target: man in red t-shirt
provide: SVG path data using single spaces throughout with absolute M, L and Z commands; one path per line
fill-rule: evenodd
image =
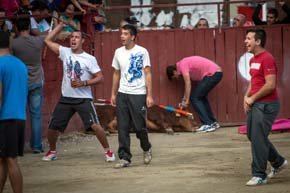
M 244 109 L 247 115 L 247 134 L 248 138 L 251 142 L 252 154 L 252 178 L 245 185 L 252 186 L 266 184 L 267 182 L 267 177 L 272 178 L 287 165 L 287 160 L 280 155 L 268 138 L 268 136 L 271 131 L 272 125 L 279 111 L 280 105 L 278 98 L 276 89 L 277 81 L 277 68 L 276 63 L 272 55 L 264 48 L 266 40 L 266 32 L 262 29 L 248 29 L 245 42 L 248 53 L 249 52 L 255 55 L 250 61 L 250 72 L 251 78 L 249 86 L 244 98 Z M 269 161 L 272 167 L 270 173 L 266 175 L 267 161 Z

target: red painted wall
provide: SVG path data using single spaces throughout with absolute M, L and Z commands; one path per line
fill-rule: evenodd
M 223 68 L 224 74 L 223 81 L 209 94 L 209 99 L 214 111 L 219 121 L 231 125 L 244 123 L 245 117 L 242 106 L 243 100 L 243 96 L 247 88 L 248 82 L 242 77 L 238 71 L 237 64 L 241 55 L 245 52 L 244 39 L 247 28 L 229 28 L 225 29 L 185 30 L 178 29 L 172 30 L 141 31 L 138 36 L 137 42 L 148 49 L 151 58 L 153 78 L 153 93 L 156 104 L 162 104 L 174 106 L 179 102 L 183 94 L 183 82 L 171 82 L 167 80 L 165 70 L 167 65 L 172 64 L 186 56 L 197 55 L 206 57 L 216 62 Z M 274 26 L 265 28 L 268 35 L 267 44 L 266 48 L 271 52 L 276 59 L 279 71 L 278 84 L 278 88 L 282 106 L 279 117 L 290 118 L 290 88 L 289 84 L 290 80 L 290 26 Z M 112 71 L 111 64 L 115 49 L 120 47 L 119 32 L 96 33 L 95 39 L 87 42 L 94 43 L 95 51 L 95 55 L 102 69 L 105 79 L 104 83 L 94 87 L 95 98 L 110 98 L 112 79 Z M 48 50 L 44 63 L 44 67 L 46 80 L 45 85 L 45 99 L 43 111 L 44 121 L 44 131 L 47 127 L 47 123 L 60 94 L 60 88 L 62 76 L 62 66 L 57 56 Z M 79 130 L 83 127 L 79 118 L 76 116 L 70 123 L 68 127 L 68 131 Z M 91 51 L 88 43 L 85 50 Z

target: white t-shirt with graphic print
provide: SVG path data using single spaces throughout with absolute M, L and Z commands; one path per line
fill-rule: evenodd
M 100 68 L 95 57 L 85 52 L 83 52 L 80 54 L 74 54 L 71 49 L 66 47 L 60 46 L 59 49 L 59 57 L 63 62 L 63 69 L 62 92 L 62 96 L 68 97 L 79 98 L 93 98 L 91 88 L 90 86 L 85 86 L 77 88 L 75 88 L 71 87 L 71 80 L 79 79 L 83 81 L 91 79 L 95 73 L 96 73 L 102 70 Z
M 118 91 L 122 93 L 129 94 L 146 94 L 146 84 L 145 79 L 144 68 L 151 65 L 148 51 L 144 48 L 138 45 L 135 45 L 132 49 L 128 50 L 124 46 L 117 49 L 116 49 L 112 64 L 112 67 L 116 69 L 116 70 L 120 70 L 121 74 L 120 82 Z

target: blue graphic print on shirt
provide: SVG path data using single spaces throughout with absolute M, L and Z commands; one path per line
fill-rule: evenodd
M 82 77 L 83 71 L 83 69 L 82 71 L 81 66 L 79 62 L 77 61 L 75 61 L 74 64 L 71 58 L 70 56 L 68 61 L 67 59 L 66 66 L 67 64 L 67 74 L 68 78 L 73 79 L 80 79 L 81 75 Z
M 129 59 L 130 61 L 130 67 L 129 65 L 128 73 L 132 75 L 132 77 L 127 81 L 130 83 L 132 83 L 134 80 L 139 79 L 142 77 L 143 61 L 143 54 L 139 53 L 134 54 L 136 55 L 132 54 L 131 55 Z

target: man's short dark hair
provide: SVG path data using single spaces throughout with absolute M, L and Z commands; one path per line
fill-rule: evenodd
M 20 17 L 15 19 L 15 24 L 17 28 L 18 31 L 22 31 L 29 30 L 30 28 L 30 17 L 24 17 L 22 18 Z M 30 14 L 28 10 L 26 9 L 20 9 L 14 14 L 17 15 L 23 15 L 30 16 Z
M 270 10 L 266 13 L 268 14 L 270 14 L 274 15 L 275 18 L 278 18 L 278 10 L 274 8 L 273 8 L 269 9 Z
M 17 18 L 16 21 L 16 26 L 18 30 L 18 31 L 22 31 L 29 30 L 30 28 L 30 18 Z
M 79 30 L 75 30 L 72 32 L 76 32 L 80 33 L 82 39 L 86 37 L 88 35 L 83 32 Z
M 1 31 L 0 29 L 0 49 L 9 48 L 9 33 L 8 33 L 4 31 Z
M 130 35 L 134 35 L 136 38 L 137 34 L 137 30 L 136 27 L 130 24 L 125 24 L 127 25 L 122 26 L 122 29 L 127 30 L 129 31 Z
M 174 71 L 176 71 L 176 65 L 171 65 L 167 66 L 166 70 L 167 76 L 170 81 L 172 80 L 174 75 Z
M 249 33 L 255 33 L 255 37 L 254 35 L 255 40 L 260 40 L 261 42 L 261 47 L 263 47 L 264 49 L 266 42 L 266 33 L 264 29 L 256 28 L 252 28 L 254 29 L 248 29 L 246 33 L 248 34 Z

